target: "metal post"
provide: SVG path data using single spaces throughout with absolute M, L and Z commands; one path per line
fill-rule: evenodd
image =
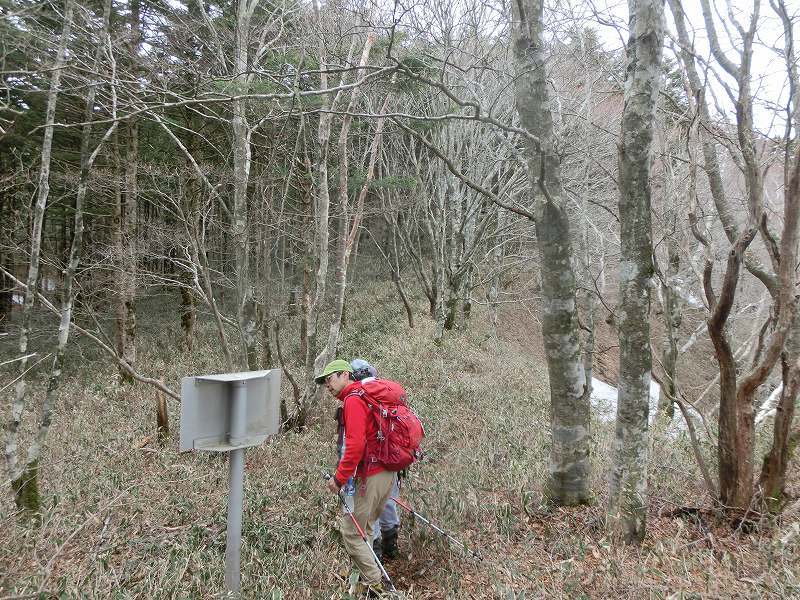
M 229 491 L 226 538 L 225 573 L 225 586 L 227 590 L 238 594 L 240 590 L 240 561 L 243 496 L 244 448 L 240 448 L 229 451 Z M 230 432 L 230 443 L 235 444 L 246 434 L 246 381 L 232 383 L 232 397 Z

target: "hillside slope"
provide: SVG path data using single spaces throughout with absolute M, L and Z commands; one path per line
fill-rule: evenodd
M 503 317 L 499 341 L 491 337 L 481 308 L 476 306 L 469 331 L 448 334 L 440 347 L 433 344 L 433 324 L 420 312 L 415 330 L 408 330 L 390 286 L 375 285 L 348 300 L 348 316 L 340 356 L 369 358 L 384 376 L 402 381 L 427 428 L 426 460 L 415 466 L 401 493 L 412 505 L 484 555 L 481 563 L 448 544 L 423 525 L 405 518 L 400 539 L 402 557 L 387 566 L 398 588 L 412 599 L 610 597 L 787 597 L 800 595 L 800 550 L 797 537 L 782 542 L 767 529 L 750 533 L 732 530 L 705 511 L 702 486 L 685 440 L 670 441 L 657 431 L 653 435 L 650 530 L 642 548 L 612 548 L 601 524 L 613 425 L 595 424 L 593 488 L 598 498 L 593 506 L 553 510 L 541 506 L 540 488 L 548 458 L 549 421 L 546 367 L 534 343 L 539 334 L 534 316 L 511 308 Z M 43 463 L 42 485 L 48 508 L 38 529 L 19 521 L 8 493 L 0 501 L 0 597 L 44 592 L 44 597 L 135 598 L 211 598 L 222 592 L 228 465 L 223 457 L 197 453 L 177 454 L 177 431 L 173 429 L 171 446 L 162 450 L 152 441 L 154 391 L 143 386 L 120 387 L 109 365 L 100 360 L 70 370 Z M 312 410 L 312 421 L 303 432 L 286 434 L 247 452 L 242 584 L 245 598 L 347 598 L 349 562 L 335 531 L 337 499 L 326 491 L 319 471 L 334 466 L 334 400 L 328 397 Z M 176 390 L 181 376 L 219 370 L 211 327 L 204 328 L 193 356 L 175 355 L 168 329 L 151 328 L 153 338 L 142 342 L 141 363 L 165 372 L 166 382 Z M 796 527 L 797 515 L 790 512 L 778 532 Z M 171 421 L 177 429 L 178 405 L 170 404 Z M 295 329 L 286 327 L 286 353 L 293 350 L 288 337 Z M 677 510 L 690 505 L 700 511 Z

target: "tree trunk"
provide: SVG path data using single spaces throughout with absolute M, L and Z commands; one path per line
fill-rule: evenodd
M 35 438 L 28 450 L 26 462 L 26 469 L 32 478 L 36 478 L 41 460 L 41 453 L 47 439 L 55 405 L 60 387 L 73 312 L 74 298 L 73 287 L 81 259 L 84 229 L 83 207 L 89 184 L 90 172 L 102 146 L 118 126 L 114 122 L 99 142 L 94 151 L 90 153 L 89 148 L 92 127 L 91 123 L 95 108 L 96 87 L 92 85 L 88 90 L 80 150 L 80 172 L 74 208 L 73 234 L 66 268 L 64 272 L 60 321 L 57 342 L 45 396 L 42 406 L 39 427 Z M 105 39 L 110 24 L 111 0 L 104 3 L 103 31 L 100 36 L 100 41 Z M 96 73 L 98 71 L 103 50 L 103 41 L 98 46 L 94 61 Z
M 788 333 L 794 321 L 797 300 L 794 295 L 796 283 L 795 262 L 797 239 L 798 203 L 796 194 L 787 193 L 790 186 L 786 186 L 784 198 L 784 225 L 780 243 L 776 243 L 767 227 L 767 215 L 763 206 L 763 177 L 756 147 L 756 138 L 753 128 L 753 100 L 751 92 L 751 77 L 753 48 L 759 23 L 760 4 L 755 2 L 747 29 L 737 24 L 740 40 L 740 64 L 734 64 L 723 51 L 717 39 L 713 14 L 708 0 L 700 0 L 711 51 L 717 62 L 737 82 L 736 115 L 738 149 L 741 154 L 739 165 L 743 174 L 746 192 L 747 226 L 738 236 L 728 255 L 728 264 L 719 301 L 715 299 L 711 283 L 711 267 L 708 261 L 704 285 L 710 306 L 714 307 L 708 326 L 720 366 L 720 400 L 718 448 L 720 480 L 720 500 L 727 508 L 746 512 L 750 507 L 753 494 L 754 400 L 757 390 L 764 382 L 780 356 Z M 775 328 L 763 350 L 758 353 L 750 371 L 737 382 L 736 366 L 724 331 L 739 280 L 739 266 L 751 241 L 759 230 L 774 269 L 778 274 L 777 283 L 773 274 L 762 280 L 774 299 Z M 682 13 L 673 6 L 677 23 L 682 23 Z M 679 34 L 683 44 L 687 36 Z
M 331 101 L 328 94 L 322 95 L 322 111 L 319 116 L 317 130 L 318 153 L 315 163 L 316 169 L 312 168 L 310 158 L 306 155 L 306 166 L 309 172 L 313 172 L 313 231 L 314 239 L 313 254 L 309 252 L 309 260 L 313 256 L 315 270 L 312 281 L 304 281 L 304 314 L 301 323 L 305 330 L 301 345 L 304 349 L 304 378 L 305 386 L 293 413 L 286 421 L 288 429 L 301 428 L 305 426 L 308 407 L 314 399 L 319 397 L 321 391 L 314 381 L 314 373 L 322 370 L 324 354 L 316 355 L 318 338 L 319 316 L 324 302 L 329 261 L 329 226 L 330 202 L 328 167 L 332 121 L 332 114 L 328 111 L 335 108 L 338 92 Z M 327 53 L 323 32 L 319 30 L 320 88 L 328 90 Z M 313 8 L 317 24 L 321 29 L 323 21 L 318 1 L 313 0 Z M 308 270 L 313 270 L 309 261 Z
M 543 25 L 543 0 L 513 0 L 514 19 L 515 101 L 521 124 L 538 139 L 525 138 L 531 192 L 536 195 L 534 214 L 542 277 L 542 326 L 551 393 L 551 417 L 552 445 L 550 454 L 549 477 L 545 487 L 545 497 L 554 504 L 569 505 L 585 503 L 590 500 L 589 481 L 590 404 L 581 357 L 576 304 L 576 288 L 569 221 L 562 189 L 559 158 L 553 147 L 553 124 L 549 104 L 542 35 Z
M 505 211 L 501 210 L 496 210 L 496 221 L 494 234 L 489 239 L 489 256 L 491 275 L 487 292 L 487 298 L 490 326 L 492 335 L 496 340 L 499 336 L 497 327 L 499 306 L 498 302 L 501 285 L 501 273 L 504 255 L 504 239 L 503 230 L 505 226 Z
M 13 293 L 14 287 L 13 283 L 4 273 L 0 272 L 0 333 L 6 332 L 13 305 Z M 0 267 L 11 272 L 15 272 L 12 262 L 12 258 L 11 254 L 1 249 L 11 247 L 11 232 L 4 228 L 0 233 Z M 10 223 L 11 203 L 12 199 L 3 186 L 0 190 L 0 223 Z
M 301 228 L 301 240 L 302 246 L 300 275 L 301 279 L 297 304 L 299 309 L 298 344 L 298 358 L 304 365 L 308 352 L 308 319 L 311 314 L 311 297 L 312 291 L 311 287 L 313 263 L 315 255 L 314 237 L 315 233 L 313 185 L 301 186 L 301 214 L 300 218 Z M 304 177 L 311 181 L 312 175 L 311 160 L 306 149 Z M 303 120 L 301 116 L 301 129 L 303 125 Z
M 429 303 L 429 314 L 432 319 L 435 315 L 436 302 L 435 293 L 425 273 L 426 269 L 415 242 L 411 229 L 403 217 L 402 212 L 398 211 L 394 221 L 402 244 L 411 259 L 411 265 L 415 275 L 422 288 Z
M 7 324 L 10 318 L 12 308 L 13 288 L 10 282 L 4 274 L 0 273 L 0 332 L 6 332 Z M 0 253 L 0 267 L 12 270 L 11 266 L 6 263 L 5 254 Z
M 405 311 L 409 327 L 413 329 L 414 325 L 413 311 L 403 287 L 401 275 L 399 250 L 397 240 L 398 235 L 397 230 L 398 229 L 396 216 L 388 216 L 385 219 L 390 228 L 391 245 L 389 258 L 392 280 L 397 290 Z
M 432 316 L 435 322 L 434 342 L 439 345 L 442 341 L 445 324 L 445 302 L 444 298 L 446 274 L 446 251 L 445 247 L 447 235 L 449 229 L 447 223 L 449 209 L 447 196 L 449 192 L 443 190 L 435 194 L 431 201 L 432 205 L 431 214 L 426 214 L 425 223 L 432 246 L 431 267 L 431 287 L 432 295 L 431 304 Z M 449 178 L 449 173 L 444 176 Z
M 169 440 L 170 429 L 169 426 L 169 420 L 165 395 L 161 390 L 156 390 L 156 433 L 158 443 L 162 448 L 166 446 Z
M 792 430 L 800 381 L 800 319 L 794 314 L 794 320 L 786 347 L 781 355 L 783 384 L 780 400 L 775 410 L 772 447 L 763 460 L 759 484 L 763 498 L 769 510 L 776 512 L 780 510 L 785 502 L 786 471 L 800 440 L 800 429 Z M 786 129 L 784 140 L 785 148 L 784 173 L 784 193 L 785 237 L 790 217 L 796 214 L 800 200 L 800 148 L 791 137 L 793 132 L 796 136 L 800 122 L 800 80 L 797 69 L 797 57 L 794 44 L 794 24 L 782 0 L 778 0 L 772 5 L 784 25 L 784 56 L 792 92 L 792 118 Z M 783 256 L 786 249 L 781 249 L 781 260 L 784 265 L 789 260 Z M 794 282 L 782 281 L 782 287 Z M 796 147 L 792 158 L 792 145 Z M 785 248 L 793 248 L 788 243 Z M 793 230 L 796 235 L 796 223 Z M 799 309 L 795 305 L 794 312 Z
M 256 370 L 258 366 L 257 346 L 258 342 L 258 331 L 253 287 L 250 274 L 249 221 L 247 196 L 251 164 L 251 130 L 246 119 L 246 102 L 242 99 L 235 99 L 233 103 L 232 129 L 233 133 L 233 164 L 234 186 L 233 219 L 231 236 L 235 249 L 238 323 L 243 346 L 243 354 L 239 364 L 243 370 Z M 236 26 L 236 44 L 233 79 L 238 89 L 244 91 L 250 80 L 248 73 L 249 62 L 248 45 L 251 17 L 258 3 L 257 0 L 240 0 L 238 4 Z
M 10 318 L 13 305 L 12 301 L 13 295 L 13 283 L 6 277 L 4 273 L 0 272 L 0 332 L 5 332 Z M 13 272 L 15 268 L 10 264 L 9 256 L 6 252 L 0 251 L 0 267 Z M 5 204 L 5 199 L 0 198 L 0 221 L 4 218 L 3 211 Z M 1 245 L 5 240 L 0 240 Z M 4 194 L 1 190 L 0 194 Z
M 40 507 L 37 478 L 39 462 L 28 460 L 21 469 L 19 463 L 18 432 L 27 399 L 26 374 L 28 370 L 29 351 L 28 347 L 34 301 L 36 295 L 39 272 L 42 235 L 46 207 L 49 195 L 49 178 L 56 107 L 60 90 L 60 81 L 72 24 L 73 6 L 71 0 L 65 0 L 63 27 L 53 67 L 47 99 L 37 196 L 34 207 L 32 228 L 30 234 L 31 246 L 19 342 L 20 362 L 20 375 L 16 384 L 11 420 L 7 425 L 5 455 L 17 506 L 29 513 L 37 513 Z
M 664 282 L 662 286 L 664 321 L 665 325 L 665 333 L 661 360 L 664 372 L 664 377 L 661 394 L 659 398 L 658 413 L 670 421 L 674 418 L 675 403 L 677 384 L 678 335 L 682 319 L 682 309 L 681 300 L 674 287 L 680 264 L 680 255 L 676 240 L 671 236 L 667 241 L 668 251 L 668 264 Z
M 347 284 L 347 277 L 350 255 L 356 239 L 360 217 L 359 212 L 363 212 L 363 204 L 367 189 L 374 175 L 374 162 L 379 146 L 375 146 L 375 142 L 379 143 L 384 119 L 379 119 L 377 131 L 373 140 L 369 169 L 359 198 L 360 206 L 355 208 L 352 234 L 350 226 L 350 214 L 348 184 L 349 174 L 348 140 L 352 119 L 351 114 L 346 114 L 343 118 L 337 145 L 337 151 L 339 162 L 339 178 L 338 191 L 340 216 L 339 221 L 339 238 L 337 242 L 336 263 L 335 267 L 334 310 L 329 329 L 328 341 L 319 358 L 319 364 L 322 365 L 335 358 L 344 317 L 345 299 Z M 371 30 L 367 35 L 358 67 L 354 75 L 356 79 L 367 64 L 376 36 Z M 358 88 L 356 86 L 351 93 L 346 113 L 352 113 L 355 109 Z
M 792 443 L 792 433 L 791 429 L 795 414 L 796 403 L 800 386 L 800 331 L 796 320 L 791 340 L 782 356 L 782 375 L 783 383 L 781 396 L 775 411 L 772 446 L 763 459 L 759 485 L 763 499 L 768 509 L 775 513 L 779 512 L 785 502 L 786 471 L 789 463 L 795 452 L 797 440 Z
M 627 48 L 627 65 L 619 158 L 621 253 L 619 269 L 620 295 L 618 308 L 620 356 L 619 390 L 613 462 L 609 488 L 608 527 L 614 537 L 626 543 L 640 543 L 645 535 L 647 505 L 647 448 L 651 362 L 649 308 L 653 274 L 650 199 L 650 174 L 652 133 L 661 75 L 661 61 L 664 33 L 663 0 L 633 0 L 630 5 L 630 36 Z
M 127 121 L 125 140 L 126 144 L 126 152 L 124 168 L 124 187 L 118 199 L 120 204 L 117 210 L 120 230 L 117 236 L 118 243 L 117 252 L 119 260 L 117 274 L 117 343 L 119 354 L 128 365 L 135 368 L 136 362 L 136 323 L 135 298 L 137 287 L 137 262 L 138 188 L 139 134 L 139 120 L 134 117 Z M 141 6 L 139 0 L 132 0 L 130 5 L 128 55 L 134 73 L 138 73 L 138 51 L 141 40 Z M 120 368 L 119 375 L 122 382 L 129 383 L 133 381 L 128 371 Z
M 747 458 L 748 450 L 740 446 L 747 436 L 745 432 L 740 436 L 737 403 L 737 365 L 725 331 L 725 326 L 732 307 L 739 277 L 739 272 L 744 253 L 756 234 L 756 227 L 751 223 L 741 232 L 737 241 L 729 252 L 725 275 L 718 301 L 710 287 L 710 280 L 705 290 L 710 306 L 714 307 L 712 315 L 708 321 L 708 331 L 715 349 L 720 371 L 720 395 L 718 452 L 720 499 L 725 506 L 748 508 L 752 491 L 752 479 L 748 482 L 743 472 L 749 471 L 752 478 L 752 466 L 748 469 L 744 463 L 753 461 Z M 740 424 L 748 427 L 746 420 Z
M 180 287 L 181 305 L 181 325 L 183 332 L 183 344 L 185 349 L 189 352 L 193 351 L 194 328 L 196 321 L 196 312 L 194 300 L 194 295 L 191 288 L 191 272 L 185 271 L 182 277 L 185 281 Z

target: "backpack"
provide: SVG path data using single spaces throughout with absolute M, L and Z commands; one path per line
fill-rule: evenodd
M 366 462 L 378 462 L 390 471 L 400 471 L 405 469 L 421 457 L 420 443 L 425 434 L 423 426 L 416 414 L 408 407 L 406 392 L 400 384 L 389 380 L 373 379 L 362 382 L 362 386 L 349 394 L 359 396 L 368 406 L 377 426 L 377 451 L 368 451 L 365 457 Z

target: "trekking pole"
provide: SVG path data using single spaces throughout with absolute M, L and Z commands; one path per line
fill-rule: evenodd
M 389 588 L 391 592 L 398 592 L 387 572 L 375 552 L 370 539 L 369 541 L 364 531 L 356 519 L 354 514 L 343 497 L 340 489 L 338 496 L 341 504 L 353 523 L 359 535 L 367 547 L 374 560 L 388 584 Z M 332 477 L 331 473 L 323 472 L 323 476 L 326 480 L 330 480 Z
M 439 533 L 444 536 L 470 554 L 475 558 L 479 560 L 483 560 L 482 556 L 476 551 L 469 549 L 466 545 L 455 538 L 450 534 L 436 525 L 419 513 L 415 511 L 404 501 L 399 498 L 392 497 L 390 499 L 394 501 L 403 508 Z

